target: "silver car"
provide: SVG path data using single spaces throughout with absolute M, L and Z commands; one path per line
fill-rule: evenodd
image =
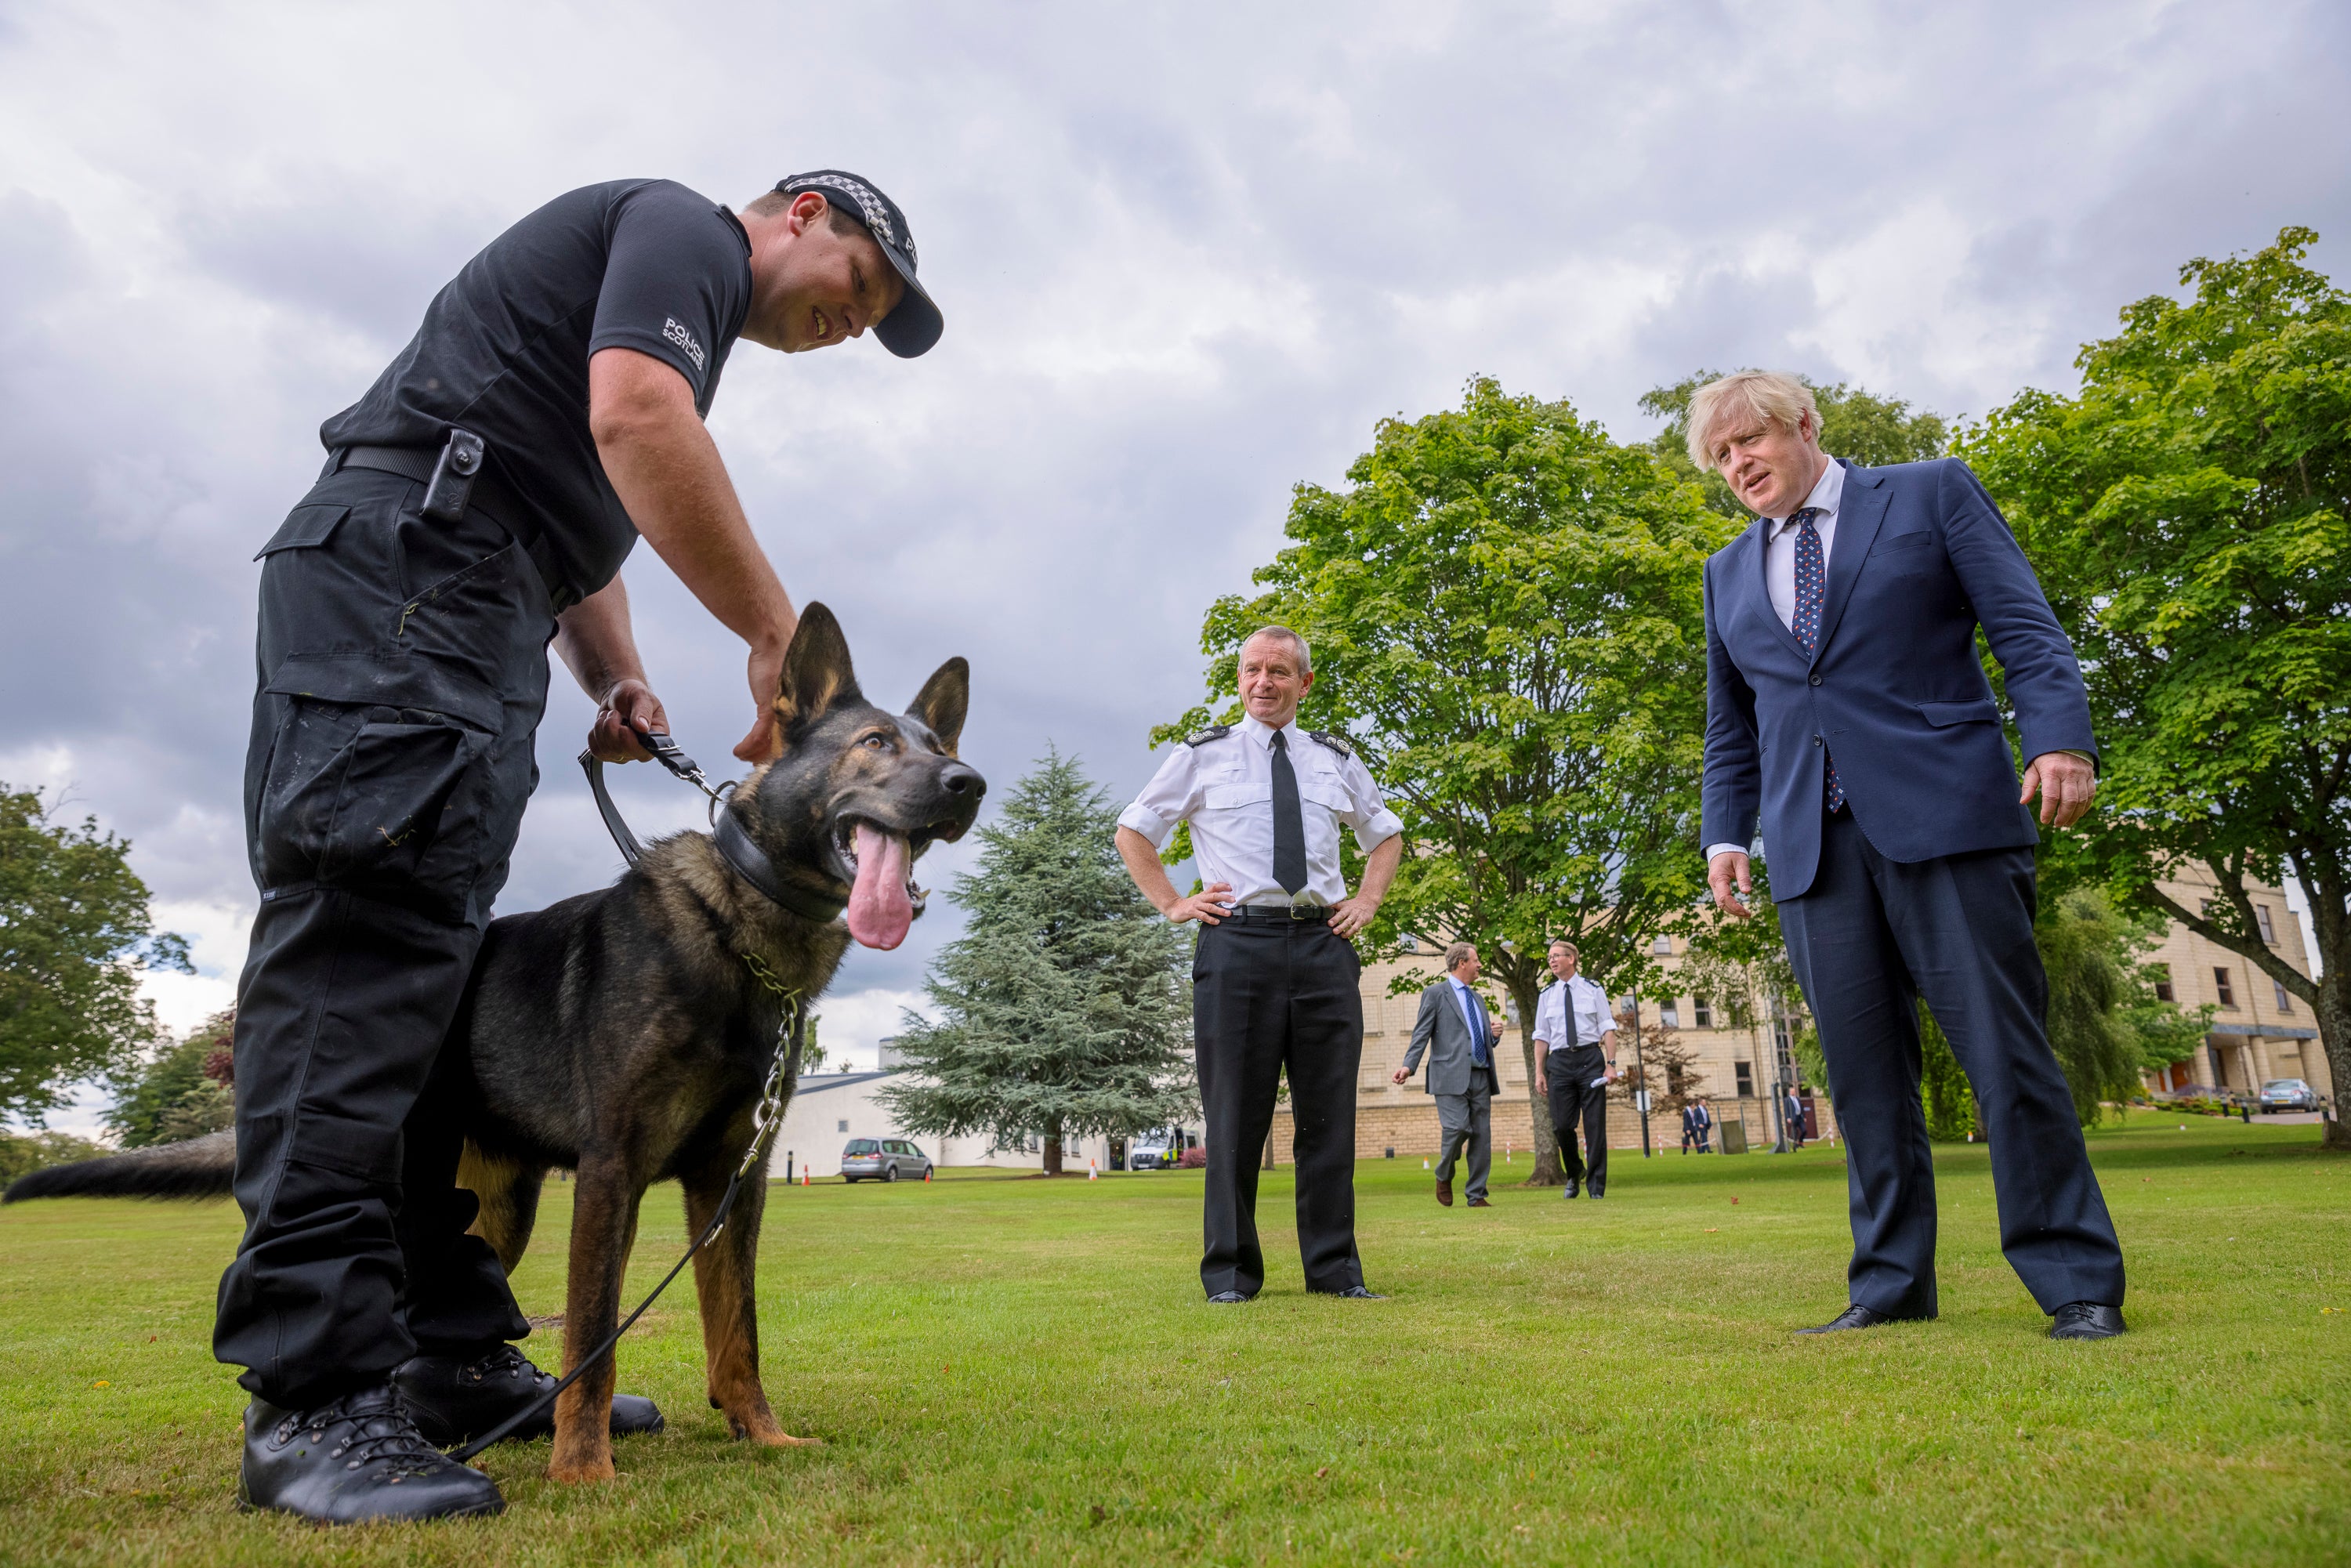
M 2265 1113 L 2291 1111 L 2315 1112 L 2319 1107 L 2314 1089 L 2304 1080 L 2294 1078 L 2269 1081 L 2262 1084 L 2259 1098 L 2259 1109 Z
M 852 1183 L 868 1179 L 894 1182 L 903 1178 L 926 1179 L 934 1169 L 930 1161 L 911 1141 L 893 1138 L 853 1138 L 845 1145 L 841 1170 L 845 1181 Z

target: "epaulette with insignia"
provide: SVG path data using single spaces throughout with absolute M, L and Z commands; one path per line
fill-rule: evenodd
M 1184 744 L 1194 747 L 1226 737 L 1232 732 L 1229 725 L 1213 725 L 1187 737 Z
M 1309 730 L 1307 734 L 1315 741 L 1346 758 L 1352 758 L 1354 755 L 1351 745 L 1342 737 L 1329 733 Z

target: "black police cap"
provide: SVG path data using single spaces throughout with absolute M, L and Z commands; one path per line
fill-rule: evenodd
M 943 315 L 917 277 L 917 251 L 902 209 L 870 182 L 841 170 L 820 170 L 791 176 L 778 183 L 774 190 L 789 197 L 812 191 L 863 225 L 903 279 L 904 289 L 901 301 L 872 329 L 876 337 L 894 356 L 917 357 L 934 346 L 943 332 Z

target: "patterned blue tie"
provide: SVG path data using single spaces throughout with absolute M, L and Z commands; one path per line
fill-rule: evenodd
M 1791 520 L 1798 525 L 1794 549 L 1795 601 L 1792 631 L 1808 654 L 1814 652 L 1820 632 L 1825 597 L 1824 552 L 1813 519 L 1822 514 L 1819 508 L 1805 507 L 1796 512 Z M 1826 810 L 1833 814 L 1843 808 L 1846 799 L 1832 758 L 1824 752 L 1824 784 Z

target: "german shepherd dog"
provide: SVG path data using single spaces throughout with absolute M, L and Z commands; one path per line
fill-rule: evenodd
M 545 1172 L 559 1166 L 578 1172 L 563 1334 L 566 1372 L 613 1332 L 642 1197 L 651 1183 L 674 1176 L 684 1186 L 688 1235 L 701 1234 L 748 1148 L 765 1079 L 778 1048 L 782 1000 L 752 971 L 752 959 L 811 1000 L 831 982 L 851 939 L 885 950 L 902 942 L 924 896 L 912 883 L 913 864 L 931 842 L 957 839 L 975 821 L 986 783 L 956 756 L 968 700 L 968 665 L 957 657 L 940 666 L 903 715 L 893 716 L 862 696 L 841 626 L 823 604 L 810 604 L 789 649 L 776 700 L 778 749 L 735 789 L 726 805 L 796 904 L 845 908 L 845 924 L 786 908 L 736 869 L 706 833 L 684 832 L 654 842 L 614 886 L 491 923 L 451 1034 L 467 1143 L 457 1179 L 481 1200 L 476 1226 L 511 1272 L 529 1242 Z M 723 1231 L 695 1258 L 710 1401 L 737 1437 L 774 1447 L 800 1443 L 778 1426 L 759 1381 L 754 1277 L 766 1183 L 747 1181 Z M 234 1134 L 41 1170 L 15 1183 L 5 1199 L 76 1195 L 225 1197 L 232 1191 Z M 608 1420 L 616 1372 L 609 1356 L 559 1398 L 550 1476 L 569 1482 L 613 1476 Z M 788 1092 L 799 1070 L 796 1048 L 784 1073 Z

